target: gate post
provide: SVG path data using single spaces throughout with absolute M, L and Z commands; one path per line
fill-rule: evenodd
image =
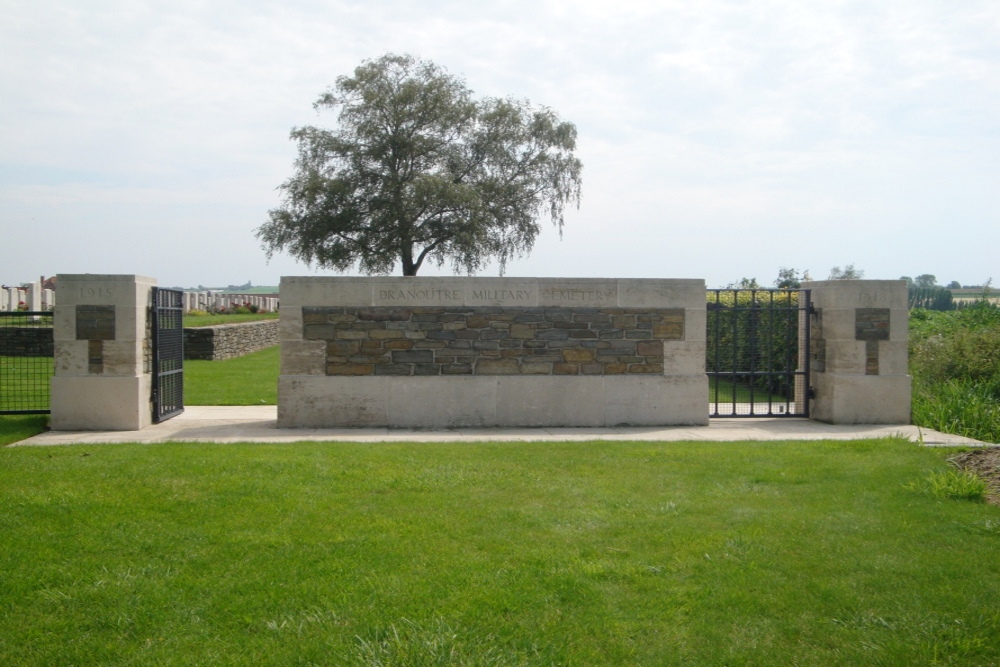
M 55 373 L 52 379 L 51 427 L 55 430 L 139 430 L 151 424 L 151 394 L 149 320 L 148 316 L 155 279 L 134 275 L 62 274 L 58 276 L 59 297 L 54 313 Z
M 900 280 L 834 280 L 805 283 L 802 287 L 811 289 L 813 309 L 810 337 L 810 380 L 815 393 L 810 414 L 813 419 L 836 424 L 909 424 L 911 411 L 911 379 L 908 373 L 908 312 L 906 283 Z

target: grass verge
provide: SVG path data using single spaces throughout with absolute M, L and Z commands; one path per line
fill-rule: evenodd
M 0 415 L 0 447 L 28 438 L 43 432 L 46 428 L 48 421 L 48 415 Z
M 272 319 L 278 319 L 278 313 L 253 313 L 249 314 L 235 314 L 185 315 L 183 318 L 183 327 L 190 328 L 242 323 Z
M 945 498 L 911 488 L 935 471 L 947 470 L 946 452 L 890 439 L 849 442 L 370 444 L 84 446 L 0 449 L 0 664 L 67 664 L 248 665 L 323 664 L 473 665 L 666 664 L 996 664 L 1000 654 L 1000 508 Z

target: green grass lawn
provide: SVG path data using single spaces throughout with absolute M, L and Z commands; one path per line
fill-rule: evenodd
M 254 313 L 250 314 L 231 314 L 209 315 L 184 315 L 183 320 L 183 327 L 201 327 L 228 324 L 233 324 L 265 320 L 278 318 L 278 313 Z
M 0 664 L 241 665 L 549 665 L 794 664 L 990 665 L 1000 660 L 1000 507 L 936 497 L 922 490 L 930 473 L 946 470 L 946 452 L 891 439 L 859 442 L 617 443 L 122 445 L 0 449 Z
M 231 359 L 218 361 L 189 360 L 184 362 L 184 388 L 186 405 L 275 405 L 277 401 L 277 383 L 279 371 L 279 346 L 274 346 L 251 354 Z

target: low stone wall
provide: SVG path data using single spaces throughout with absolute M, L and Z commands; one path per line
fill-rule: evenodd
M 707 423 L 705 359 L 705 286 L 702 280 L 503 279 L 480 278 L 283 278 L 281 290 L 281 375 L 279 379 L 278 425 L 284 427 L 386 426 L 405 427 L 662 425 Z
M 23 357 L 52 357 L 54 353 L 54 343 L 53 328 L 49 327 L 5 327 L 0 330 L 0 356 Z
M 184 329 L 184 359 L 189 360 L 222 360 L 246 355 L 278 344 L 279 322 L 275 319 L 253 322 Z

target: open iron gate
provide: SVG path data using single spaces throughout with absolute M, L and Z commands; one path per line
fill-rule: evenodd
M 810 292 L 805 290 L 735 289 L 708 290 L 707 317 L 707 369 L 710 391 L 710 417 L 809 417 L 809 336 Z
M 153 287 L 152 328 L 152 417 L 154 424 L 183 413 L 183 291 Z

